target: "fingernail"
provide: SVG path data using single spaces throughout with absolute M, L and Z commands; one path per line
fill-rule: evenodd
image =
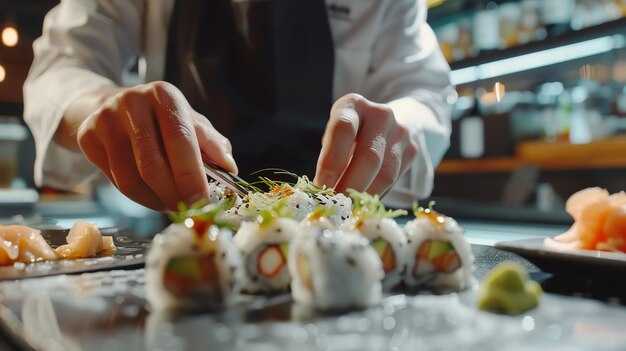
M 231 153 L 227 152 L 225 154 L 225 158 L 226 160 L 229 164 L 234 173 L 238 173 L 238 168 L 234 159 Z

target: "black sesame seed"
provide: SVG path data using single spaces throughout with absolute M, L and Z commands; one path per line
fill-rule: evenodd
M 282 232 L 282 228 L 278 228 L 274 231 L 278 233 Z
M 300 205 L 298 204 L 297 203 L 295 207 L 298 209 L 300 208 Z
M 226 252 L 222 252 L 222 255 L 221 256 L 223 260 L 226 256 Z
M 333 199 L 331 200 L 333 204 L 337 204 L 337 200 Z
M 409 244 L 411 244 L 412 240 L 411 242 L 411 239 L 408 239 L 407 242 Z
M 354 259 L 350 257 L 349 256 L 346 260 L 349 265 L 354 267 L 355 265 L 356 267 L 356 263 Z

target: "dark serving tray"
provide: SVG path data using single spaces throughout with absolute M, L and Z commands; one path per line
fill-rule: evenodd
M 4 266 L 0 267 L 0 280 L 8 280 L 30 278 L 54 275 L 99 271 L 103 270 L 122 269 L 141 268 L 144 264 L 144 257 L 150 244 L 149 240 L 141 239 L 134 237 L 127 229 L 111 228 L 102 228 L 101 231 L 102 235 L 108 236 L 112 236 L 117 249 L 114 255 L 82 259 L 39 262 L 25 265 Z M 58 230 L 42 230 L 42 235 L 49 244 L 54 248 L 67 243 L 65 238 L 70 230 Z
M 591 276 L 615 276 L 615 273 L 622 277 L 626 272 L 626 254 L 617 252 L 609 252 L 590 250 L 560 251 L 552 250 L 544 248 L 544 238 L 525 239 L 499 242 L 495 244 L 496 248 L 516 253 L 530 261 L 544 271 L 553 273 L 580 274 L 587 274 Z

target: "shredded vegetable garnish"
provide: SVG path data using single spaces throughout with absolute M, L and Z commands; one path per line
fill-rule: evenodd
M 178 205 L 178 211 L 168 213 L 169 218 L 176 223 L 185 223 L 185 220 L 191 219 L 195 222 L 203 222 L 209 225 L 215 225 L 222 228 L 234 229 L 234 224 L 220 217 L 220 215 L 234 205 L 236 197 L 232 196 L 226 196 L 224 199 L 216 203 L 209 203 L 208 200 L 203 199 L 189 206 L 181 202 Z
M 379 195 L 371 195 L 365 192 L 361 193 L 353 189 L 348 189 L 348 194 L 353 200 L 353 215 L 359 218 L 359 220 L 372 219 L 394 218 L 408 214 L 406 210 L 387 210 L 380 200 Z
M 259 180 L 247 185 L 248 189 L 253 192 L 263 192 L 257 185 L 266 187 L 268 192 L 271 192 L 278 188 L 280 189 L 289 188 L 298 189 L 311 196 L 320 195 L 325 195 L 332 196 L 336 194 L 335 190 L 332 188 L 328 188 L 325 186 L 320 187 L 316 185 L 306 176 L 298 176 L 297 174 L 278 168 L 269 168 L 257 171 L 251 174 L 257 174 L 261 172 L 272 172 L 276 175 L 285 175 L 293 178 L 296 182 L 289 182 L 273 180 L 267 177 L 259 176 Z
M 287 206 L 287 202 L 284 199 L 277 202 L 272 206 L 266 209 L 259 212 L 256 218 L 257 223 L 262 227 L 266 226 L 270 224 L 278 218 L 283 217 L 287 217 L 291 218 L 292 216 L 290 208 Z
M 263 176 L 259 176 L 258 181 L 244 185 L 250 191 L 247 196 L 243 199 L 244 204 L 239 207 L 238 213 L 243 216 L 252 217 L 263 211 L 267 211 L 276 206 L 278 202 L 293 195 L 304 194 L 319 204 L 322 204 L 325 198 L 336 195 L 336 192 L 331 188 L 321 187 L 317 186 L 305 176 L 300 176 L 282 169 L 272 168 L 258 171 L 252 174 L 269 171 L 277 175 L 285 175 L 294 179 L 296 183 L 274 180 Z

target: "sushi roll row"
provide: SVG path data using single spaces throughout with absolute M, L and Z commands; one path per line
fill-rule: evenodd
M 470 285 L 473 261 L 469 245 L 463 236 L 463 231 L 453 219 L 442 215 L 432 209 L 414 208 L 415 219 L 400 227 L 394 218 L 408 214 L 402 210 L 387 210 L 377 197 L 349 190 L 349 197 L 322 189 L 316 195 L 305 178 L 301 185 L 277 184 L 268 192 L 252 192 L 242 200 L 224 191 L 216 203 L 184 210 L 174 217 L 175 223 L 156 237 L 147 261 L 148 300 L 157 308 L 184 307 L 209 307 L 226 303 L 239 292 L 249 294 L 275 294 L 291 291 L 295 302 L 323 309 L 361 308 L 378 303 L 383 292 L 399 287 L 465 289 Z

